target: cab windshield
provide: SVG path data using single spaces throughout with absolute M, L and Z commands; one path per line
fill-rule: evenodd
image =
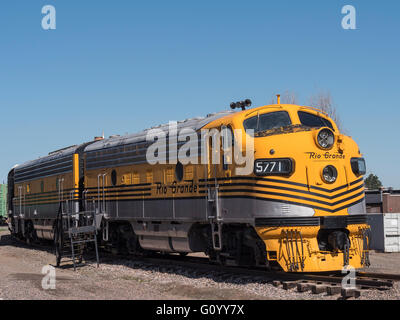
M 245 120 L 243 123 L 245 130 L 254 130 L 254 133 L 256 133 L 289 126 L 292 124 L 289 114 L 285 111 L 278 111 L 276 112 L 267 113 L 255 116 Z

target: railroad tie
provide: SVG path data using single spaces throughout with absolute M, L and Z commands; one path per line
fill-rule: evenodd
M 333 284 L 327 287 L 327 294 L 330 295 L 334 295 L 342 293 L 341 292 L 341 288 L 342 290 L 341 286 L 334 284 Z
M 282 282 L 278 280 L 273 280 L 275 281 L 272 281 L 273 286 L 278 287 L 282 284 Z
M 312 286 L 313 284 L 305 282 L 301 282 L 303 283 L 298 283 L 297 286 L 297 291 L 300 292 L 305 292 L 311 290 L 312 290 Z
M 327 287 L 329 287 L 325 284 L 314 284 L 311 286 L 311 290 L 313 294 L 320 294 L 326 292 L 327 292 Z
M 296 281 L 286 281 L 282 283 L 283 285 L 283 289 L 286 290 L 287 290 L 297 287 L 298 282 Z
M 361 293 L 360 290 L 352 288 L 342 288 L 341 290 L 341 294 L 342 298 L 347 299 L 352 297 L 356 298 L 360 297 Z

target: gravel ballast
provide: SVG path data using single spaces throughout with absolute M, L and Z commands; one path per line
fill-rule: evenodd
M 270 283 L 263 283 L 251 277 L 243 277 L 232 275 L 222 275 L 217 272 L 202 273 L 182 266 L 160 266 L 139 260 L 118 258 L 112 259 L 107 258 L 102 260 L 98 269 L 93 262 L 79 268 L 74 272 L 72 267 L 56 269 L 56 289 L 44 290 L 42 286 L 43 277 L 42 268 L 55 263 L 55 257 L 49 248 L 28 247 L 11 239 L 8 231 L 2 231 L 0 243 L 0 299 L 62 299 L 83 300 L 88 299 L 155 300 L 188 299 L 200 300 L 205 299 L 243 300 L 249 299 L 290 300 L 336 300 L 339 296 L 330 296 L 326 294 L 298 293 L 296 289 L 284 290 L 280 287 L 275 287 Z M 400 254 L 387 254 L 371 253 L 371 260 L 373 267 L 368 271 L 394 273 L 400 265 Z M 361 299 L 400 299 L 400 288 L 398 282 L 393 289 L 385 291 L 362 291 Z

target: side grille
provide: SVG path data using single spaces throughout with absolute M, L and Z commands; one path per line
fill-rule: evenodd
M 285 226 L 319 226 L 320 224 L 320 218 L 318 217 L 297 217 L 287 218 L 281 217 L 283 218 L 256 218 L 255 221 L 255 225 L 258 226 L 272 226 L 276 227 Z
M 321 225 L 332 228 L 333 227 L 344 228 L 348 225 L 353 224 L 363 224 L 367 223 L 367 215 L 351 215 L 347 216 L 334 216 L 326 217 L 328 216 L 318 217 L 290 217 L 268 218 L 255 218 L 255 225 L 259 227 L 260 226 L 282 227 L 291 226 L 319 226 Z
M 347 216 L 347 223 L 350 224 L 363 224 L 367 223 L 368 218 L 367 215 L 351 215 Z

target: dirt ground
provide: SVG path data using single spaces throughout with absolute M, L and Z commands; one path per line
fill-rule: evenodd
M 280 300 L 297 299 L 301 300 L 316 299 L 336 299 L 323 295 L 313 295 L 309 293 L 298 293 L 294 290 L 286 291 L 280 288 L 276 288 L 270 284 L 263 284 L 243 279 L 216 279 L 212 274 L 205 276 L 196 276 L 185 270 L 173 273 L 157 268 L 145 267 L 134 261 L 118 259 L 106 262 L 103 261 L 98 269 L 92 262 L 74 272 L 72 268 L 56 268 L 56 276 L 55 289 L 43 290 L 42 283 L 46 274 L 42 274 L 42 268 L 47 265 L 54 265 L 55 257 L 51 249 L 41 248 L 32 248 L 11 239 L 8 231 L 4 227 L 0 227 L 0 299 L 66 299 L 70 300 L 99 299 L 120 299 L 124 300 L 137 299 L 149 300 L 190 299 L 236 299 L 240 300 L 249 299 L 265 299 Z M 400 273 L 400 254 L 395 254 L 371 253 L 372 267 L 368 270 L 389 273 Z M 400 299 L 400 291 L 396 288 L 386 292 L 377 292 L 365 295 L 365 299 Z

